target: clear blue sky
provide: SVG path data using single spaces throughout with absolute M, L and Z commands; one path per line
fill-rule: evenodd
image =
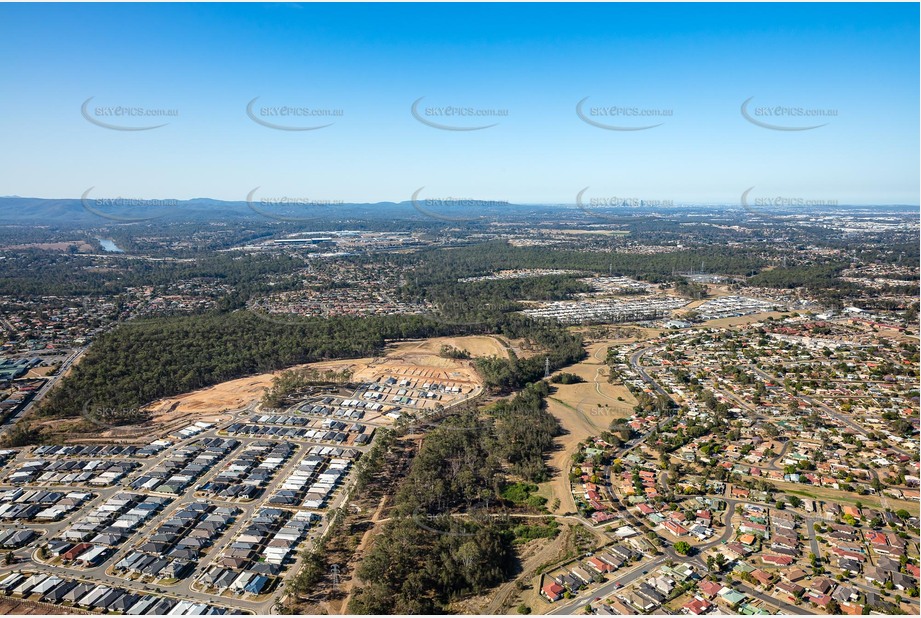
M 352 201 L 403 201 L 424 185 L 423 197 L 471 197 L 519 202 L 573 202 L 579 190 L 590 185 L 588 196 L 638 197 L 649 200 L 738 203 L 741 192 L 754 185 L 752 196 L 783 196 L 861 204 L 919 203 L 919 7 L 915 4 L 380 5 L 188 4 L 24 5 L 0 4 L 0 196 L 77 197 L 93 185 L 95 196 L 242 199 L 258 185 L 261 195 Z M 420 113 L 432 105 L 508 110 L 495 127 L 477 131 L 443 131 L 416 121 L 409 108 L 421 96 Z M 257 96 L 258 105 L 342 109 L 340 118 L 264 119 L 294 125 L 335 124 L 316 131 L 280 131 L 261 126 L 246 116 L 246 104 Z M 81 116 L 81 105 L 91 96 L 90 113 L 98 106 L 177 109 L 179 116 L 166 119 L 96 119 L 131 126 L 170 123 L 152 131 L 117 131 L 98 127 Z M 591 126 L 576 115 L 576 104 L 587 96 L 585 115 L 594 107 L 620 106 L 672 110 L 670 118 L 594 118 L 620 126 L 663 125 L 643 131 L 610 131 Z M 739 108 L 751 96 L 750 115 L 759 107 L 782 106 L 837 110 L 837 116 L 824 119 L 760 118 L 778 126 L 827 125 L 809 131 L 775 131 L 747 122 Z M 467 127 L 484 121 L 428 117 L 432 121 Z

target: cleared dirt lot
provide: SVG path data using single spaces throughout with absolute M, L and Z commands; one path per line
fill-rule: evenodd
M 458 349 L 467 351 L 471 356 L 476 357 L 498 356 L 503 357 L 507 356 L 508 342 L 501 338 L 490 336 L 471 336 L 467 337 L 449 337 L 435 338 L 418 341 L 409 341 L 392 346 L 393 355 L 421 352 L 427 354 L 438 355 L 442 345 L 448 345 Z
M 473 355 L 506 355 L 504 346 L 493 337 L 463 337 L 459 338 L 442 338 L 402 343 L 391 347 L 383 357 L 331 361 L 296 366 L 300 368 L 331 369 L 339 372 L 349 368 L 355 381 L 374 381 L 383 376 L 403 377 L 423 381 L 449 382 L 461 386 L 465 394 L 481 383 L 470 361 L 441 358 L 438 353 L 444 344 L 468 350 Z M 160 400 L 148 406 L 153 416 L 153 424 L 158 427 L 172 424 L 180 420 L 217 422 L 229 418 L 227 412 L 244 409 L 257 404 L 266 388 L 271 387 L 272 378 L 281 371 L 251 376 L 221 383 L 207 388 Z
M 556 447 L 548 463 L 553 471 L 553 479 L 541 485 L 540 494 L 548 498 L 548 503 L 552 506 L 555 499 L 559 499 L 561 505 L 553 512 L 559 514 L 575 511 L 568 475 L 572 456 L 579 443 L 608 429 L 615 418 L 631 416 L 636 400 L 624 385 L 607 383 L 607 366 L 603 363 L 608 346 L 627 343 L 626 340 L 595 341 L 588 349 L 589 355 L 585 360 L 562 370 L 579 376 L 586 381 L 579 384 L 555 385 L 556 392 L 548 399 L 548 411 L 558 419 L 565 433 L 555 439 Z

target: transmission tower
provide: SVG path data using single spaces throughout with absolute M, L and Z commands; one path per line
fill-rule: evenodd
M 339 579 L 339 564 L 334 564 L 330 566 L 330 573 L 334 586 L 338 586 L 340 582 Z

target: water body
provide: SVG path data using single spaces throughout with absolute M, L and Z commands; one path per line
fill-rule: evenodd
M 125 252 L 116 245 L 112 239 L 97 238 L 103 250 L 107 252 L 116 252 L 120 253 Z

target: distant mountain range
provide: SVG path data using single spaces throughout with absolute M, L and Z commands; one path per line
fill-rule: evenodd
M 47 225 L 58 226 L 96 226 L 147 221 L 154 219 L 176 222 L 210 222 L 251 219 L 265 217 L 282 221 L 357 219 L 363 220 L 441 218 L 448 222 L 474 221 L 481 218 L 500 216 L 513 207 L 519 216 L 552 207 L 522 206 L 489 202 L 466 202 L 462 205 L 428 206 L 425 200 L 400 202 L 308 204 L 292 203 L 265 203 L 258 201 L 224 201 L 207 198 L 197 198 L 189 200 L 129 200 L 88 197 L 83 199 L 47 199 L 10 196 L 0 198 L 0 222 L 7 224 Z
M 189 200 L 154 200 L 144 201 L 87 197 L 80 199 L 50 199 L 9 196 L 0 198 L 0 224 L 47 225 L 58 227 L 94 227 L 155 220 L 190 223 L 220 222 L 247 220 L 263 217 L 280 221 L 361 220 L 438 220 L 458 224 L 507 218 L 511 220 L 540 221 L 541 215 L 562 210 L 578 210 L 577 206 L 564 204 L 532 205 L 473 200 L 457 202 L 423 199 L 399 202 L 309 204 L 251 201 L 224 201 L 207 198 L 197 198 Z M 740 211 L 740 205 L 678 205 L 666 207 L 657 205 L 653 207 L 582 208 L 587 222 L 593 218 L 592 213 L 616 212 L 618 217 L 634 217 L 667 213 L 683 213 L 725 211 Z M 846 211 L 850 214 L 870 214 L 881 212 L 917 212 L 918 206 L 889 205 L 872 207 L 840 205 L 821 209 L 758 209 L 761 214 L 787 212 L 809 213 Z

